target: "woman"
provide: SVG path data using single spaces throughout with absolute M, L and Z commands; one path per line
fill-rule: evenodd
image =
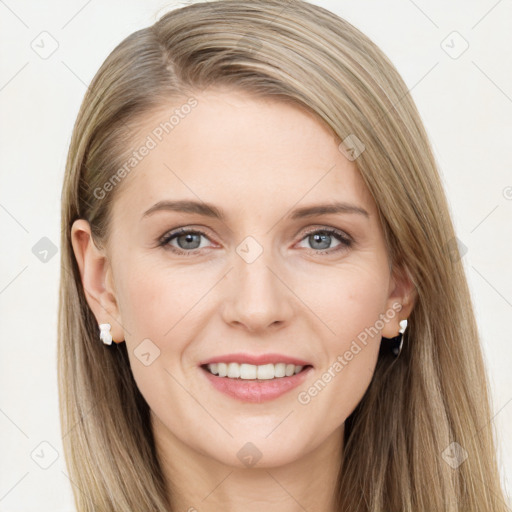
M 154 25 L 130 35 L 105 60 L 86 94 L 73 132 L 62 195 L 62 274 L 59 321 L 59 365 L 63 439 L 78 511 L 278 510 L 343 511 L 506 511 L 496 462 L 487 381 L 465 274 L 454 245 L 454 229 L 427 136 L 405 84 L 384 54 L 356 28 L 325 9 L 303 2 L 222 0 L 195 4 L 167 13 Z

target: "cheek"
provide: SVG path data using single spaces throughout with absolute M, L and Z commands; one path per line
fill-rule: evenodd
M 131 343 L 135 343 L 142 337 L 153 337 L 157 345 L 165 344 L 169 338 L 173 338 L 173 345 L 177 340 L 174 331 L 178 330 L 183 324 L 182 320 L 187 316 L 205 292 L 206 285 L 204 279 L 197 273 L 183 271 L 170 265 L 164 266 L 157 264 L 153 260 L 145 262 L 142 257 L 126 263 L 124 267 L 123 287 L 120 291 L 120 307 L 121 315 L 131 338 Z
M 303 391 L 301 403 L 310 403 L 310 411 L 315 412 L 315 416 L 323 418 L 331 425 L 337 425 L 344 421 L 357 405 L 365 393 L 372 378 L 377 360 L 380 343 L 380 333 L 382 326 L 379 321 L 381 315 L 385 310 L 389 282 L 386 267 L 378 264 L 347 264 L 333 272 L 329 268 L 330 278 L 317 281 L 321 286 L 308 288 L 307 303 L 322 322 L 315 322 L 322 327 L 323 348 L 322 366 L 312 387 Z
M 182 369 L 191 364 L 186 358 L 191 342 L 203 328 L 210 312 L 205 312 L 205 307 L 210 307 L 206 296 L 216 280 L 211 271 L 195 272 L 167 264 L 155 264 L 155 260 L 145 261 L 142 257 L 125 261 L 123 285 L 120 291 L 120 307 L 122 322 L 126 329 L 125 339 L 133 375 L 140 390 L 152 407 L 161 402 L 165 406 L 163 399 L 174 382 L 173 375 L 179 380 Z
M 333 347 L 341 348 L 366 328 L 373 326 L 383 312 L 387 301 L 389 281 L 385 268 L 375 263 L 370 264 L 363 261 L 351 264 L 347 262 L 336 268 L 327 268 L 324 273 L 317 273 L 312 281 L 297 283 L 298 296 L 302 297 L 315 316 L 325 328 L 326 338 Z
M 175 333 L 185 322 L 178 322 L 187 312 L 183 310 L 186 306 L 182 284 L 171 278 L 165 278 L 165 271 L 149 264 L 145 265 L 141 259 L 127 259 L 119 276 L 120 286 L 116 287 L 118 294 L 118 303 L 121 319 L 125 333 L 125 341 L 134 378 L 146 400 L 154 398 L 154 394 L 169 376 L 165 371 L 168 366 L 166 361 L 169 357 L 176 358 L 183 350 L 180 344 L 180 337 Z
M 204 293 L 205 285 L 194 281 L 196 278 L 191 273 L 183 274 L 175 269 L 164 268 L 139 261 L 139 266 L 132 264 L 126 264 L 122 288 L 119 289 L 119 307 L 123 324 L 126 330 L 125 341 L 134 378 L 141 393 L 152 408 L 165 410 L 168 405 L 166 394 L 174 381 L 172 377 L 190 338 L 191 311 Z

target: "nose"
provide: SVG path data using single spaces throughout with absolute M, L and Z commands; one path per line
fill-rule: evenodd
M 245 260 L 236 253 L 234 257 L 234 268 L 226 275 L 224 284 L 226 301 L 223 306 L 223 313 L 224 321 L 236 327 L 243 328 L 252 333 L 263 333 L 269 329 L 276 329 L 288 324 L 293 314 L 293 292 L 287 287 L 283 272 L 279 270 L 280 266 L 270 256 L 270 251 L 263 251 L 256 260 L 249 262 Z

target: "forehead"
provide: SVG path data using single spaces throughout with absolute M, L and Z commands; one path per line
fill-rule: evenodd
M 349 161 L 338 149 L 339 140 L 326 125 L 304 109 L 288 102 L 254 97 L 247 93 L 222 90 L 215 90 L 194 95 L 195 103 L 192 108 L 184 108 L 188 98 L 171 101 L 140 119 L 132 141 L 134 152 L 146 145 L 150 148 L 137 162 L 124 180 L 123 189 L 114 207 L 141 214 L 153 204 L 164 199 L 194 199 L 221 205 L 224 210 L 236 216 L 242 211 L 259 214 L 262 210 L 278 212 L 300 202 L 355 201 L 368 210 L 375 210 L 375 206 L 354 162 Z

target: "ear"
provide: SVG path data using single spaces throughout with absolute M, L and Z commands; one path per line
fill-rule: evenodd
M 117 343 L 124 341 L 124 333 L 120 321 L 120 314 L 117 302 L 110 264 L 106 254 L 96 246 L 92 237 L 89 223 L 84 219 L 78 219 L 73 224 L 71 230 L 71 239 L 74 252 L 80 272 L 83 289 L 87 301 L 98 323 L 98 341 L 99 339 L 99 323 L 110 323 L 112 339 Z
M 398 335 L 400 327 L 400 321 L 409 318 L 417 298 L 417 289 L 413 282 L 409 270 L 404 266 L 393 267 L 390 279 L 389 293 L 386 305 L 386 312 L 392 311 L 396 312 L 391 319 L 391 314 L 386 315 L 389 319 L 382 330 L 382 336 L 388 338 L 392 338 Z M 401 308 L 397 307 L 399 303 Z

